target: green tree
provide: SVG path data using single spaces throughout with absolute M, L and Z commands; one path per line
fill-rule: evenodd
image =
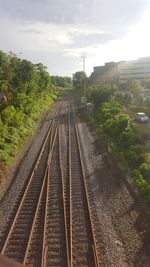
M 115 85 L 108 84 L 104 84 L 104 85 L 93 86 L 89 88 L 88 95 L 88 96 L 90 100 L 90 101 L 94 102 L 96 110 L 103 102 L 107 102 L 114 97 L 118 90 L 118 87 Z
M 70 77 L 64 76 L 66 77 L 56 76 L 52 76 L 52 80 L 53 82 L 57 87 L 70 88 L 72 87 L 72 79 Z
M 33 130 L 36 124 L 36 122 L 41 116 L 43 111 L 46 110 L 56 97 L 56 88 L 52 81 L 52 79 L 46 68 L 42 63 L 34 64 L 28 60 L 18 58 L 15 54 L 11 53 L 8 55 L 0 50 L 0 90 L 1 96 L 5 96 L 5 107 L 3 101 L 0 102 L 0 160 L 8 163 L 14 156 L 19 145 Z
M 83 71 L 79 71 L 74 74 L 73 75 L 73 88 L 79 90 L 83 91 L 85 86 L 87 85 L 87 77 L 85 72 Z
M 145 87 L 150 89 L 150 79 L 148 79 L 144 81 L 143 84 Z
M 133 102 L 140 103 L 143 101 L 143 89 L 139 81 L 137 80 L 129 80 L 126 85 L 126 87 L 128 94 L 130 94 L 133 100 Z

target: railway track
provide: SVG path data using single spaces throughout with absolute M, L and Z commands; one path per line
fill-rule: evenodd
M 7 238 L 4 242 L 3 247 L 1 253 L 9 257 L 14 259 L 19 262 L 26 264 L 26 260 L 29 266 L 30 264 L 29 258 L 33 260 L 35 259 L 36 264 L 33 266 L 41 266 L 42 254 L 37 252 L 42 250 L 43 246 L 41 247 L 43 236 L 44 234 L 39 235 L 40 231 L 43 233 L 44 227 L 44 220 L 45 208 L 45 198 L 44 193 L 46 185 L 47 175 L 48 177 L 47 165 L 49 159 L 49 155 L 54 137 L 54 132 L 56 129 L 58 124 L 58 120 L 61 110 L 60 106 L 56 111 L 53 118 L 47 133 L 39 155 L 36 163 L 29 180 L 25 191 L 23 195 L 20 203 L 11 226 L 7 234 Z M 38 231 L 34 231 L 36 227 L 39 227 L 38 237 L 38 242 L 36 242 L 37 247 L 33 246 L 33 241 L 37 240 L 33 233 Z M 37 257 L 29 257 L 28 253 L 29 251 L 31 255 L 31 250 L 36 252 Z M 3 242 L 5 235 L 0 238 Z M 32 244 L 32 249 L 30 248 Z M 40 220 L 37 218 L 40 217 Z
M 74 121 L 74 125 L 75 125 L 77 141 L 78 145 L 78 149 L 80 157 L 81 166 L 82 172 L 82 177 L 84 182 L 84 186 L 86 202 L 88 211 L 88 218 L 90 226 L 91 237 L 92 247 L 92 251 L 94 259 L 94 266 L 99 267 L 102 265 L 101 255 L 100 253 L 101 249 L 100 247 L 99 240 L 101 240 L 101 236 L 99 234 L 99 221 L 97 216 L 97 212 L 95 210 L 95 204 L 93 200 L 93 197 L 91 193 L 90 186 L 90 178 L 88 177 L 86 177 L 84 169 L 84 160 L 82 151 L 81 146 L 76 119 L 74 114 L 73 113 Z
M 60 266 L 64 267 L 69 266 L 68 244 L 67 235 L 66 223 L 65 214 L 65 207 L 63 191 L 63 183 L 62 178 L 60 158 L 59 148 L 60 134 L 59 129 L 56 135 L 53 152 L 51 158 L 51 163 L 49 167 L 49 176 L 47 188 L 46 206 L 45 219 L 45 225 L 44 246 L 45 250 L 44 251 L 43 260 L 44 266 Z M 62 116 L 63 118 L 63 113 Z
M 3 243 L 2 249 L 1 253 L 22 263 L 26 266 L 39 267 L 59 266 L 70 267 L 100 267 L 100 256 L 98 252 L 98 242 L 96 235 L 95 218 L 94 209 L 91 205 L 92 201 L 88 187 L 88 182 L 85 176 L 79 136 L 75 116 L 71 108 L 66 101 L 63 107 L 59 107 L 53 118 L 36 164 L 20 203 L 11 226 Z
M 64 201 L 64 208 L 66 228 L 66 233 L 68 241 L 69 258 L 70 256 L 70 187 L 69 168 L 69 123 L 70 113 L 70 109 L 68 106 L 65 110 L 62 120 L 62 123 L 60 124 L 59 131 L 59 153 L 60 163 L 62 182 L 62 189 Z
M 76 124 L 73 112 L 71 113 L 70 120 L 70 160 L 69 158 L 70 164 L 70 221 L 70 225 L 71 261 L 71 266 L 90 266 L 90 267 L 94 266 L 98 266 L 98 264 L 94 250 L 93 244 L 93 235 L 88 204 L 85 186 L 85 182 L 81 160 L 81 156 L 79 146 Z

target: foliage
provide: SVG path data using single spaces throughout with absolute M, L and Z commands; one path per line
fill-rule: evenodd
M 111 101 L 110 103 L 106 103 L 107 109 L 106 109 L 104 104 L 101 110 L 104 120 L 103 125 L 102 123 L 102 128 L 106 135 L 109 143 L 113 143 L 113 151 L 128 165 L 136 165 L 138 158 L 138 149 L 136 146 L 136 137 L 134 132 L 132 128 L 132 123 L 128 115 L 124 114 L 119 106 L 115 102 L 115 108 L 112 108 L 114 104 L 111 105 Z M 110 104 L 110 110 L 108 108 Z
M 6 163 L 10 163 L 12 159 L 15 155 L 20 145 L 23 141 L 34 129 L 37 121 L 41 116 L 44 110 L 46 110 L 52 103 L 56 97 L 57 93 L 57 88 L 53 83 L 51 77 L 47 71 L 45 66 L 40 63 L 35 65 L 30 62 L 26 60 L 22 60 L 15 55 L 11 53 L 8 55 L 0 51 L 0 92 L 7 96 L 7 102 L 8 106 L 0 112 L 0 160 Z
M 107 119 L 111 119 L 112 118 L 116 115 L 121 112 L 122 109 L 120 104 L 119 103 L 115 101 L 110 101 L 112 102 L 105 102 L 100 105 L 98 109 L 98 113 L 100 117 L 99 116 L 99 120 L 101 120 L 101 122 L 105 122 Z
M 138 104 L 142 104 L 143 100 L 143 89 L 140 82 L 137 80 L 130 80 L 125 84 L 126 90 L 127 95 L 131 102 L 131 99 L 133 103 L 134 102 Z
M 118 87 L 115 85 L 108 84 L 104 84 L 104 85 L 93 86 L 89 88 L 88 93 L 88 97 L 90 101 L 94 102 L 95 108 L 97 109 L 103 102 L 107 102 L 114 97 L 118 90 Z
M 136 96 L 136 94 L 141 94 L 142 92 L 142 88 L 140 82 L 137 80 L 130 80 L 126 83 L 127 89 L 127 90 L 131 93 Z
M 72 87 L 72 79 L 71 78 L 66 76 L 67 77 L 57 76 L 52 76 L 52 81 L 57 87 L 70 88 Z
M 140 146 L 137 146 L 138 139 L 134 128 L 133 123 L 129 116 L 123 110 L 122 105 L 115 99 L 118 99 L 118 86 L 106 84 L 104 85 L 95 86 L 90 88 L 88 93 L 90 101 L 94 102 L 95 106 L 95 111 L 93 115 L 95 123 L 97 128 L 102 130 L 105 134 L 109 150 L 116 154 L 118 158 L 122 160 L 125 165 L 128 166 L 136 167 L 140 160 L 139 156 L 140 152 Z
M 92 116 L 92 120 L 96 125 L 97 129 L 99 129 L 105 133 L 107 143 L 109 151 L 114 153 L 126 166 L 131 168 L 135 170 L 135 182 L 138 187 L 141 196 L 148 202 L 150 202 L 150 155 L 148 151 L 145 154 L 145 163 L 144 160 L 144 156 L 142 156 L 142 152 L 141 147 L 143 145 L 143 141 L 147 140 L 147 132 L 140 125 L 140 131 L 131 119 L 128 114 L 124 113 L 122 102 L 119 98 L 119 104 L 118 101 L 118 92 L 117 88 L 110 85 L 100 85 L 102 86 L 91 87 L 88 92 L 88 94 L 90 101 L 94 102 L 96 108 Z M 136 93 L 140 94 L 141 89 L 136 81 L 128 83 L 128 89 L 135 97 Z
M 150 157 L 149 148 L 146 142 L 148 138 L 149 132 L 143 127 L 136 124 L 125 111 L 126 110 L 124 106 L 126 103 L 129 107 L 129 103 L 132 102 L 132 110 L 134 106 L 133 112 L 131 112 L 131 116 L 139 111 L 139 104 L 141 100 L 142 94 L 142 87 L 138 81 L 129 81 L 128 83 L 123 85 L 119 91 L 117 86 L 105 84 L 96 86 L 93 86 L 88 89 L 88 99 L 95 104 L 95 109 L 91 116 L 92 116 L 91 120 L 95 123 L 97 129 L 105 134 L 105 139 L 107 143 L 109 151 L 114 153 L 123 163 L 127 167 L 135 171 L 135 182 L 139 189 L 141 196 L 143 196 L 146 201 L 150 202 Z M 146 143 L 147 149 L 144 155 L 142 148 Z M 146 112 L 146 105 L 142 107 L 142 111 Z
M 144 199 L 148 202 L 150 202 L 150 179 L 149 181 L 150 177 L 150 164 L 144 163 L 142 163 L 139 168 L 139 169 L 135 171 L 135 182 L 137 185 L 139 189 L 139 191 L 142 197 L 144 197 Z
M 150 179 L 150 164 L 146 163 L 142 163 L 139 168 L 140 173 L 141 173 L 145 180 L 146 179 Z
M 83 92 L 84 88 L 85 86 L 86 88 L 87 82 L 87 77 L 84 71 L 80 71 L 76 72 L 73 76 L 73 88 L 77 90 L 79 90 Z
M 145 87 L 150 89 L 150 79 L 148 79 L 144 81 L 143 84 Z

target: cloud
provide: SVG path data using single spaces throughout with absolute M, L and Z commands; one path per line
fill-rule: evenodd
M 100 25 L 102 27 L 121 24 L 122 25 L 124 24 L 129 25 L 136 22 L 140 15 L 143 10 L 148 6 L 149 2 L 148 0 L 100 0 L 44 0 L 28 0 L 24 1 L 16 0 L 11 1 L 9 0 L 0 0 L 1 12 L 5 14 L 21 21 L 32 22 L 41 22 L 63 24 L 69 24 L 88 23 Z
M 84 48 L 92 45 L 93 46 L 100 44 L 105 44 L 119 37 L 116 35 L 112 33 L 98 33 L 100 32 L 94 33 L 89 33 L 89 34 L 77 32 L 76 33 L 72 33 L 71 32 L 70 37 L 72 41 L 72 47 L 79 47 Z
M 27 29 L 23 29 L 19 30 L 20 33 L 33 34 L 42 34 L 42 31 L 38 29 L 34 28 L 29 28 Z
M 36 46 L 38 47 L 40 40 L 44 41 L 45 46 L 47 44 L 46 43 L 51 46 L 55 45 L 55 48 L 61 47 L 62 48 L 79 48 L 84 47 L 84 48 L 92 45 L 96 45 L 100 43 L 104 44 L 111 40 L 116 39 L 117 35 L 109 33 L 105 33 L 101 31 L 94 27 L 91 27 L 88 25 L 83 24 L 74 26 L 75 25 L 63 25 L 51 24 L 41 23 L 37 23 L 35 24 L 29 25 L 24 25 L 18 26 L 18 33 L 20 34 L 21 38 L 25 38 L 27 37 L 31 39 L 29 40 L 36 38 L 37 42 Z
M 115 40 L 121 37 L 122 35 L 128 33 L 124 31 L 120 32 L 119 30 L 115 32 L 104 32 L 95 27 L 91 27 L 91 26 L 87 24 L 71 25 L 60 25 L 54 24 L 38 23 L 34 23 L 36 24 L 20 25 L 19 28 L 18 32 L 22 35 L 26 34 L 24 35 L 28 36 L 28 38 L 32 39 L 35 37 L 37 41 L 37 46 L 38 48 L 39 41 L 42 39 L 46 43 L 51 46 L 55 46 L 55 48 L 61 47 L 66 49 L 69 48 L 86 48 L 92 45 L 93 46 L 101 44 L 105 44 L 113 40 Z M 24 38 L 23 35 L 22 38 Z
M 76 70 L 82 66 L 79 60 L 80 55 L 85 51 L 87 54 L 88 69 L 92 69 L 93 65 L 99 65 L 106 61 L 118 59 L 129 56 L 140 54 L 145 41 L 148 37 L 148 30 L 149 20 L 142 23 L 144 11 L 150 6 L 149 0 L 25 0 L 4 0 L 0 0 L 0 31 L 1 37 L 0 48 L 7 52 L 11 50 L 17 53 L 22 50 L 22 56 L 34 62 L 42 62 L 49 67 L 50 72 L 72 72 Z M 142 51 L 148 51 L 148 46 Z M 138 39 L 142 36 L 143 41 Z M 138 44 L 142 44 L 141 48 Z

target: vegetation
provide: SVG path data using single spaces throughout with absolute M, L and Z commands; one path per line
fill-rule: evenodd
M 118 91 L 118 87 L 115 85 L 105 84 L 103 85 L 93 86 L 89 87 L 87 94 L 90 101 L 94 102 L 96 110 L 103 102 L 108 102 L 109 100 L 114 98 Z
M 109 151 L 114 153 L 126 166 L 135 167 L 139 161 L 139 157 L 138 157 L 140 150 L 138 146 L 137 145 L 137 137 L 132 124 L 132 121 L 128 115 L 123 112 L 123 109 L 121 105 L 116 101 L 112 99 L 109 100 L 109 101 L 101 103 L 94 115 L 95 123 L 96 127 L 105 133 Z
M 138 168 L 135 172 L 135 182 L 137 185 L 139 189 L 140 193 L 140 194 L 146 201 L 150 202 L 150 180 L 149 182 L 150 174 L 150 164 L 149 164 L 145 162 L 140 165 L 139 170 Z
M 126 85 L 126 90 L 129 96 L 130 94 L 132 102 L 136 103 L 137 104 L 142 104 L 143 98 L 143 90 L 141 85 L 139 81 L 135 80 L 130 80 L 126 83 L 125 87 Z
M 147 103 L 144 102 L 142 93 L 142 87 L 138 81 L 130 81 L 120 89 L 116 85 L 110 84 L 104 84 L 92 86 L 88 87 L 86 94 L 88 97 L 88 101 L 93 102 L 95 107 L 90 116 L 91 120 L 95 124 L 97 129 L 105 134 L 106 140 L 108 146 L 108 150 L 121 160 L 126 167 L 131 169 L 135 175 L 135 182 L 139 188 L 140 193 L 146 200 L 146 201 L 150 202 L 150 158 L 149 147 L 145 151 L 144 143 L 148 137 L 144 127 L 137 126 L 133 118 L 130 117 L 130 113 L 131 106 L 135 108 L 134 112 L 139 112 L 139 105 L 144 108 L 140 111 L 142 111 L 147 107 L 148 109 Z M 82 89 L 78 85 L 79 83 L 74 83 L 74 87 L 78 91 Z M 133 115 L 132 111 L 131 115 Z M 147 160 L 149 157 L 149 161 Z
M 60 87 L 67 88 L 71 88 L 72 86 L 72 79 L 70 77 L 66 77 L 65 75 L 65 77 L 59 76 L 52 76 L 52 81 L 55 86 Z
M 54 85 L 51 77 L 47 71 L 45 65 L 44 67 L 41 63 L 37 64 L 33 64 L 26 60 L 22 60 L 15 55 L 11 53 L 8 55 L 0 51 L 0 95 L 4 97 L 0 102 L 0 162 L 4 162 L 5 164 L 9 164 L 15 155 L 20 145 L 27 137 L 32 132 L 36 125 L 37 120 L 41 117 L 42 113 L 49 107 L 56 98 L 57 94 L 56 86 Z
M 73 88 L 79 91 L 77 92 L 81 94 L 82 94 L 82 93 L 84 89 L 84 87 L 87 87 L 87 82 L 88 80 L 86 75 L 84 71 L 80 71 L 76 72 L 73 76 Z

